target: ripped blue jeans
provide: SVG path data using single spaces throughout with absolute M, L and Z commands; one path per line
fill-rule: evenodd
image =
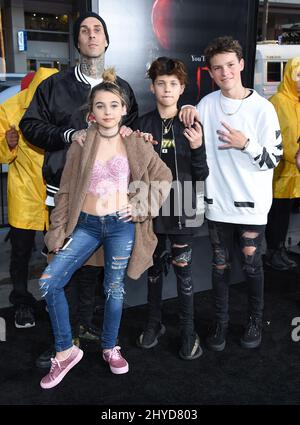
M 75 271 L 80 268 L 93 253 L 102 245 L 104 249 L 105 273 L 103 286 L 106 298 L 104 312 L 103 326 L 101 338 L 101 345 L 103 349 L 112 348 L 116 345 L 122 313 L 124 292 L 124 278 L 133 247 L 135 232 L 135 225 L 131 222 L 125 222 L 119 219 L 116 213 L 103 216 L 96 216 L 81 212 L 77 225 L 71 236 L 73 240 L 64 250 L 60 250 L 46 268 L 39 282 L 42 295 L 46 300 L 53 331 L 56 351 L 64 351 L 72 346 L 72 336 L 69 318 L 69 311 L 64 292 L 64 288 Z

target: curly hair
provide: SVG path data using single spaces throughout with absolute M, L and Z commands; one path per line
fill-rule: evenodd
M 225 53 L 231 53 L 229 52 L 235 53 L 239 61 L 243 58 L 242 48 L 238 40 L 233 39 L 231 36 L 224 36 L 213 39 L 213 41 L 208 44 L 204 51 L 204 54 L 206 58 L 206 62 L 209 68 L 211 67 L 211 61 L 212 57 L 218 54 Z
M 157 76 L 168 75 L 176 75 L 181 84 L 187 84 L 188 74 L 187 69 L 185 65 L 182 61 L 178 59 L 174 59 L 166 57 L 160 57 L 153 61 L 149 68 L 147 72 L 147 77 L 151 79 L 153 84 Z

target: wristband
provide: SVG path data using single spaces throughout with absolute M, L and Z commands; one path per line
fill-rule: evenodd
M 250 142 L 250 139 L 248 138 L 245 143 L 245 144 L 241 149 L 241 151 L 244 151 L 248 146 Z

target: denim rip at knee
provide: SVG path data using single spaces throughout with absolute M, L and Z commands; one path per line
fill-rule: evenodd
M 178 290 L 184 295 L 191 296 L 193 295 L 192 274 L 192 269 L 191 265 L 192 259 L 192 248 L 188 245 L 180 247 L 172 246 L 172 259 L 173 263 L 174 271 L 178 280 Z M 187 263 L 187 265 L 183 266 L 178 265 L 181 263 Z
M 240 249 L 243 254 L 243 262 L 245 273 L 253 273 L 262 266 L 261 253 L 265 227 L 264 225 L 252 225 L 232 224 L 238 229 L 239 237 Z M 231 253 L 230 251 L 233 247 L 233 239 L 229 240 L 230 246 L 228 246 L 228 238 L 226 242 L 221 236 L 227 232 L 230 225 L 229 223 L 221 223 L 209 221 L 209 234 L 213 252 L 213 268 L 216 273 L 223 274 L 226 269 L 231 267 Z M 244 248 L 248 247 L 254 247 L 253 253 L 250 255 L 244 254 Z M 227 227 L 223 232 L 222 226 Z
M 242 254 L 242 262 L 244 271 L 249 282 L 250 302 L 254 305 L 250 308 L 256 310 L 260 314 L 263 303 L 262 298 L 263 280 L 261 252 L 265 226 L 261 225 L 248 225 L 224 223 L 213 222 L 209 221 L 209 235 L 213 250 L 213 268 L 212 273 L 217 319 L 223 321 L 228 321 L 228 292 L 229 274 L 231 266 L 231 251 L 233 247 L 233 234 L 234 230 L 238 230 L 239 240 L 239 248 Z M 250 254 L 245 251 L 249 247 L 254 247 Z
M 264 232 L 265 226 L 260 226 L 261 228 L 255 230 L 245 229 L 241 228 L 240 239 L 240 247 L 243 254 L 243 268 L 247 276 L 254 276 L 262 272 L 263 268 L 262 255 L 262 243 L 264 236 Z M 248 247 L 253 247 L 251 254 L 245 252 Z

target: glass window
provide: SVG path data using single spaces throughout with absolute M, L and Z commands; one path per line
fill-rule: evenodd
M 27 30 L 50 31 L 69 32 L 68 15 L 62 15 L 34 13 L 25 12 L 25 27 Z
M 59 42 L 68 43 L 69 41 L 69 35 L 67 34 L 55 33 L 43 32 L 27 31 L 27 39 L 30 41 L 40 41 Z
M 270 82 L 280 82 L 281 80 L 281 62 L 267 62 L 267 81 Z
M 27 70 L 30 71 L 36 71 L 37 69 L 37 64 L 35 59 L 27 59 Z

